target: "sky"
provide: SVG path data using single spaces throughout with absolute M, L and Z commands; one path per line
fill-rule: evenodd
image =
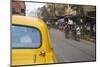
M 29 2 L 24 3 L 26 4 L 26 16 L 29 16 L 30 12 L 36 12 L 38 7 L 39 8 L 40 8 L 44 6 L 46 4 L 44 3 L 39 3 Z

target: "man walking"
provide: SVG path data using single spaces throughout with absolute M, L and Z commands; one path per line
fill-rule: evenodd
M 80 28 L 81 27 L 77 26 L 76 31 L 76 40 L 79 41 L 80 41 L 80 34 L 81 36 Z

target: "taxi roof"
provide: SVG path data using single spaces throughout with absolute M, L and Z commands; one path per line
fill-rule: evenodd
M 12 24 L 25 25 L 34 26 L 41 27 L 45 27 L 46 25 L 42 19 L 37 18 L 33 17 L 21 16 L 17 15 L 13 15 L 12 18 Z

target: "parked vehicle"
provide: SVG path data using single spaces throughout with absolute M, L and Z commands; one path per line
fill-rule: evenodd
M 12 66 L 25 65 L 40 64 L 56 63 L 57 61 L 55 54 L 52 48 L 51 47 L 50 39 L 48 29 L 45 23 L 45 22 L 40 19 L 36 18 L 31 18 L 23 16 L 12 16 Z

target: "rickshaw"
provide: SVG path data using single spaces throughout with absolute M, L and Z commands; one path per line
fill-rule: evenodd
M 51 46 L 50 38 L 49 34 L 48 29 L 45 23 L 42 19 L 29 17 L 15 15 L 13 16 L 12 17 L 12 40 L 11 44 L 12 42 L 12 64 L 10 65 L 14 66 L 27 65 L 42 64 L 46 64 L 57 63 L 57 60 L 54 52 L 52 47 Z

